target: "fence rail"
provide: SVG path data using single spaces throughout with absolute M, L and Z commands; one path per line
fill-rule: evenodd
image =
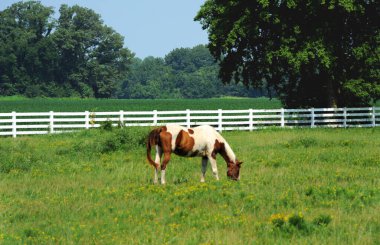
M 259 128 L 276 126 L 281 127 L 373 127 L 380 126 L 380 107 L 367 107 L 365 108 L 322 108 L 300 109 L 281 109 L 259 110 L 255 109 L 239 110 L 196 110 L 174 111 L 129 111 L 107 112 L 54 112 L 16 113 L 18 112 L 6 113 L 0 113 L 0 136 L 9 136 L 41 134 L 70 132 L 81 129 L 87 129 L 100 127 L 103 122 L 111 121 L 114 126 L 118 125 L 129 126 L 155 126 L 164 125 L 168 123 L 176 123 L 188 127 L 207 124 L 214 126 L 218 131 L 229 130 L 254 130 Z

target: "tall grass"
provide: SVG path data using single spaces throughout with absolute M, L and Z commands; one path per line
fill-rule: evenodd
M 233 244 L 376 244 L 380 239 L 380 129 L 311 129 L 289 130 L 276 129 L 251 132 L 228 132 L 222 133 L 243 163 L 240 182 L 228 181 L 225 174 L 226 167 L 221 157 L 217 157 L 221 181 L 215 181 L 209 168 L 204 185 L 200 183 L 200 158 L 182 158 L 174 156 L 168 166 L 166 187 L 152 185 L 153 169 L 146 163 L 144 143 L 148 128 L 122 129 L 85 131 L 71 134 L 21 137 L 15 139 L 0 138 L 0 244 L 44 244 L 48 243 L 79 244 Z

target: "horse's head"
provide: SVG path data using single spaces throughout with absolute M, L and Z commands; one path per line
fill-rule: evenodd
M 229 178 L 232 180 L 239 180 L 240 178 L 240 169 L 241 165 L 243 162 L 236 160 L 237 161 L 228 163 L 227 176 Z

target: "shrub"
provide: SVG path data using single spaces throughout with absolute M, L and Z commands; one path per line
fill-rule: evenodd
M 303 216 L 302 213 L 297 213 L 299 214 L 293 214 L 289 216 L 288 220 L 289 224 L 299 229 L 300 229 L 304 228 L 305 224 L 305 221 Z
M 103 135 L 103 139 L 99 142 L 97 149 L 102 153 L 106 153 L 121 150 L 127 151 L 145 146 L 146 139 L 148 132 L 148 128 L 138 127 L 123 127 L 125 128 L 116 129 L 106 135 Z
M 108 131 L 112 131 L 113 126 L 112 125 L 113 122 L 109 120 L 105 121 L 101 123 L 100 124 L 100 128 L 103 130 Z
M 303 232 L 301 233 L 307 234 L 315 230 L 315 228 L 323 226 L 327 226 L 332 220 L 331 216 L 322 214 L 318 216 L 311 222 L 307 222 L 301 212 L 297 213 L 299 214 L 295 213 L 290 215 L 278 214 L 273 214 L 270 218 L 270 223 L 281 231 L 288 233 L 292 233 L 298 231 Z
M 273 214 L 270 218 L 270 222 L 276 227 L 281 227 L 285 225 L 286 223 L 286 216 L 283 214 Z
M 313 220 L 313 223 L 316 225 L 322 226 L 326 226 L 332 221 L 332 217 L 329 215 L 322 214 L 318 216 Z

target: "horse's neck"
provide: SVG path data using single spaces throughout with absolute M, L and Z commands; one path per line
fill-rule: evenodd
M 221 150 L 220 153 L 226 162 L 227 164 L 231 162 L 235 162 L 236 158 L 236 157 L 232 149 L 224 138 L 220 135 L 219 136 L 221 140 L 224 144 L 224 146 Z
M 236 157 L 232 149 L 226 141 L 225 142 L 225 148 L 226 154 L 230 162 L 233 161 L 231 162 L 235 162 L 236 158 Z

